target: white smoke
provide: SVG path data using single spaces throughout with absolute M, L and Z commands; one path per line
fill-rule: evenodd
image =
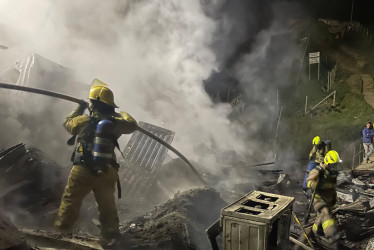
M 210 76 L 211 72 L 220 68 L 236 47 L 247 39 L 235 27 L 241 20 L 229 24 L 229 19 L 221 19 L 217 16 L 226 2 L 222 0 L 209 2 L 210 11 L 207 15 L 206 1 L 193 0 L 185 1 L 174 0 L 168 1 L 156 0 L 120 1 L 110 0 L 50 1 L 2 0 L 0 4 L 0 22 L 5 31 L 2 43 L 10 42 L 10 49 L 6 52 L 0 52 L 0 65 L 5 66 L 18 56 L 25 56 L 34 52 L 74 70 L 77 74 L 77 78 L 89 84 L 96 77 L 108 83 L 115 95 L 115 100 L 121 110 L 129 112 L 135 119 L 161 126 L 176 132 L 173 145 L 186 155 L 189 159 L 197 161 L 215 172 L 219 164 L 214 156 L 224 152 L 235 152 L 240 159 L 252 154 L 259 144 L 249 137 L 261 130 L 261 125 L 270 115 L 266 106 L 270 101 L 261 103 L 261 107 L 248 118 L 252 124 L 247 129 L 228 118 L 232 110 L 229 104 L 213 104 L 204 89 L 202 81 Z M 259 99 L 272 82 L 259 81 L 265 67 L 257 62 L 267 63 L 268 50 L 272 50 L 269 39 L 283 30 L 274 24 L 261 33 L 251 52 L 235 65 L 234 73 L 244 87 Z M 53 114 L 47 124 L 40 121 L 40 128 L 49 134 L 56 134 L 57 140 L 52 148 L 47 145 L 37 145 L 51 154 L 63 150 L 65 137 L 61 124 L 65 116 L 74 106 L 70 104 L 62 103 Z M 29 131 L 18 138 L 24 142 L 30 140 L 30 134 L 37 137 L 34 131 Z M 17 123 L 19 117 L 15 116 L 8 117 L 18 130 L 22 126 Z M 37 109 L 32 114 L 37 117 L 48 113 Z M 201 154 L 200 148 L 212 150 L 213 154 Z M 17 114 L 22 107 L 17 107 L 11 114 Z M 278 59 L 287 52 L 280 50 Z M 229 52 L 220 51 L 231 45 Z M 49 105 L 49 101 L 39 101 L 44 105 Z M 217 33 L 223 28 L 225 33 Z M 252 29 L 247 23 L 244 27 Z M 235 28 L 235 32 L 227 31 Z M 62 146 L 57 146 L 59 140 Z M 223 43 L 216 42 L 223 39 Z

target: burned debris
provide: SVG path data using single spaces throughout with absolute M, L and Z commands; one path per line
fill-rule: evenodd
M 23 144 L 18 144 L 0 152 L 0 184 L 1 188 L 0 195 L 0 204 L 5 211 L 9 211 L 13 214 L 15 223 L 21 223 L 25 225 L 33 225 L 37 216 L 38 223 L 45 224 L 50 223 L 53 216 L 53 211 L 57 208 L 63 189 L 64 181 L 62 177 L 66 171 L 55 162 L 47 157 L 36 148 L 28 148 Z
M 228 203 L 221 198 L 220 193 L 210 188 L 191 189 L 192 187 L 200 184 L 189 168 L 179 159 L 174 159 L 150 171 L 148 182 L 144 183 L 140 181 L 132 184 L 139 183 L 143 188 L 141 193 L 130 200 L 124 199 L 118 200 L 119 214 L 122 219 L 121 234 L 121 242 L 130 249 L 154 249 L 158 247 L 162 249 L 208 249 L 210 245 L 205 229 L 219 218 L 221 209 Z M 49 229 L 56 215 L 59 201 L 64 187 L 64 180 L 63 175 L 67 175 L 69 168 L 63 168 L 35 148 L 28 148 L 23 143 L 1 151 L 1 179 L 2 191 L 1 199 L 2 205 L 8 213 L 14 216 L 18 228 L 31 246 L 68 246 L 77 249 L 101 249 L 95 247 L 98 241 L 97 237 L 99 224 L 95 223 L 97 216 L 91 208 L 94 203 L 90 197 L 87 203 L 91 204 L 82 208 L 85 220 L 79 222 L 77 229 L 68 234 L 54 232 Z M 269 179 L 266 184 L 269 188 L 278 186 L 281 191 L 290 184 L 287 175 L 274 171 L 259 171 L 258 174 Z M 244 194 L 249 190 L 237 190 L 233 193 L 226 193 L 226 198 L 232 199 Z M 144 177 L 128 171 L 126 178 Z M 157 198 L 160 202 L 154 209 Z M 257 186 L 249 186 L 250 190 Z M 158 197 L 152 201 L 152 196 Z M 208 180 L 214 176 L 207 176 Z M 175 189 L 168 189 L 170 185 Z M 179 186 L 174 183 L 178 180 Z M 126 166 L 123 167 L 124 174 Z
M 261 180 L 230 186 L 226 191 L 218 192 L 210 188 L 190 189 L 200 183 L 180 159 L 174 159 L 149 171 L 148 182 L 144 183 L 140 180 L 135 182 L 136 178 L 144 178 L 141 174 L 123 170 L 127 179 L 133 178 L 133 184 L 139 183 L 142 188 L 131 200 L 125 199 L 118 200 L 118 204 L 121 221 L 121 246 L 130 249 L 209 249 L 211 244 L 205 230 L 223 215 L 221 211 L 226 205 L 255 190 L 262 190 L 275 197 L 286 195 L 296 197 L 292 208 L 301 220 L 304 215 L 308 201 L 301 189 L 302 176 L 294 175 L 290 176 L 280 170 L 273 169 L 278 165 L 260 168 L 241 166 L 232 169 L 230 175 L 234 172 L 244 178 L 256 178 Z M 80 221 L 76 230 L 68 234 L 50 231 L 49 227 L 56 215 L 59 201 L 64 187 L 64 177 L 69 170 L 61 167 L 37 149 L 27 147 L 23 143 L 0 151 L 1 190 L 0 195 L 1 205 L 6 212 L 1 212 L 2 216 L 9 215 L 17 225 L 20 239 L 16 238 L 14 244 L 26 244 L 24 238 L 32 246 L 66 247 L 77 249 L 100 249 L 98 238 L 98 224 L 92 198 L 88 198 L 89 205 L 82 208 L 85 212 L 84 220 Z M 374 233 L 374 208 L 373 175 L 366 173 L 359 174 L 353 171 L 341 171 L 337 179 L 338 204 L 334 209 L 339 224 L 345 235 L 341 243 L 345 248 L 369 249 Z M 252 214 L 261 209 L 270 210 L 260 204 L 243 202 L 243 214 Z M 302 233 L 299 225 L 290 217 L 290 235 L 295 242 Z M 7 225 L 3 234 L 6 239 L 13 240 L 6 235 L 17 229 Z M 313 243 L 322 249 L 329 247 L 325 243 L 317 240 Z M 278 206 L 277 202 L 271 199 L 261 203 L 273 203 Z M 179 191 L 175 183 L 175 179 L 180 180 Z M 206 175 L 207 181 L 215 177 Z M 312 212 L 310 222 L 316 216 Z M 220 237 L 217 244 L 222 248 Z M 168 189 L 171 185 L 175 189 Z
M 143 216 L 131 220 L 125 223 L 121 228 L 121 233 L 124 240 L 128 240 L 127 244 L 132 247 L 128 249 L 209 249 L 209 242 L 204 232 L 205 229 L 216 220 L 220 213 L 221 208 L 226 204 L 220 197 L 219 193 L 212 189 L 205 188 L 199 189 L 192 189 L 183 193 L 179 194 L 165 203 L 157 207 Z
M 354 171 L 341 171 L 337 179 L 337 194 L 338 202 L 334 207 L 332 213 L 335 214 L 338 224 L 339 229 L 344 233 L 340 243 L 340 249 L 370 249 L 374 230 L 372 226 L 374 224 L 373 189 L 372 181 L 374 177 L 373 173 L 361 175 L 356 175 Z M 315 239 L 315 246 L 319 249 L 332 249 L 329 243 L 317 238 Z M 298 238 L 302 233 L 299 226 L 293 221 L 290 232 L 293 237 Z M 307 231 L 311 230 L 312 225 L 311 223 L 316 215 L 313 212 L 309 221 L 305 227 Z M 297 212 L 300 218 L 303 218 L 304 214 L 299 212 Z
M 159 170 L 167 154 L 167 149 L 163 146 L 140 132 L 136 131 L 132 135 L 124 150 L 123 157 L 119 161 L 121 166 L 119 173 L 124 193 L 124 199 L 133 199 L 134 196 L 139 201 L 144 200 L 151 201 L 153 194 L 146 196 L 153 188 L 162 188 L 162 184 L 152 185 L 152 183 L 160 183 L 154 180 L 154 176 Z M 157 126 L 143 122 L 139 122 L 139 126 L 143 127 L 170 145 L 175 134 L 174 132 Z
M 0 209 L 0 249 L 16 249 L 25 250 L 29 249 L 25 240 L 22 235 L 12 223 L 8 217 L 7 218 L 4 211 Z

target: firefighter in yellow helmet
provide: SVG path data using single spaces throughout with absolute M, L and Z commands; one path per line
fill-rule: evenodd
M 90 102 L 89 106 L 81 104 L 71 113 L 67 116 L 63 125 L 70 134 L 77 136 L 76 141 L 76 146 L 72 158 L 73 164 L 62 199 L 55 224 L 55 226 L 62 230 L 69 230 L 77 219 L 82 201 L 87 194 L 93 191 L 98 206 L 101 228 L 102 244 L 108 246 L 115 245 L 119 235 L 119 221 L 115 204 L 115 185 L 118 180 L 118 166 L 114 150 L 117 145 L 117 139 L 122 134 L 128 134 L 136 130 L 137 124 L 135 120 L 125 112 L 119 113 L 114 112 L 117 106 L 114 102 L 113 94 L 106 84 L 97 79 L 94 79 L 89 95 Z M 85 108 L 89 108 L 89 115 L 84 115 Z
M 312 170 L 323 161 L 326 151 L 326 146 L 325 142 L 321 141 L 320 137 L 319 136 L 315 136 L 312 141 L 313 148 L 312 149 L 309 155 L 309 160 L 307 169 L 303 182 L 303 190 L 305 194 L 306 194 L 308 198 L 310 196 L 308 190 L 307 186 L 307 182 L 306 180 L 308 176 L 308 173 Z M 331 145 L 331 144 L 332 143 L 328 144 Z
M 323 141 L 322 142 L 319 136 L 315 136 L 317 137 L 314 137 L 312 142 L 313 146 L 312 150 L 310 151 L 309 158 L 311 160 L 313 160 L 319 164 L 319 163 L 323 162 L 324 156 L 325 158 L 325 153 L 328 153 L 326 152 L 325 151 L 325 145 Z
M 338 232 L 335 218 L 332 214 L 332 208 L 336 202 L 336 181 L 338 173 L 337 166 L 339 162 L 341 162 L 339 155 L 335 150 L 330 150 L 326 155 L 323 162 L 309 173 L 307 180 L 307 184 L 310 189 L 316 191 L 314 199 L 314 209 L 317 213 L 317 217 L 313 226 L 313 232 L 318 235 L 324 236 L 332 243 L 336 242 L 340 236 Z

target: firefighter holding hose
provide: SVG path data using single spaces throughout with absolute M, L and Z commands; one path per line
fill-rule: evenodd
M 338 172 L 337 166 L 339 162 L 341 162 L 339 155 L 335 150 L 330 150 L 326 155 L 323 162 L 309 173 L 307 180 L 308 188 L 315 191 L 314 200 L 314 209 L 317 213 L 317 217 L 313 226 L 313 231 L 316 235 L 325 237 L 330 243 L 334 243 L 341 237 L 337 229 L 336 220 L 332 213 L 332 208 L 336 202 L 336 183 Z
M 124 112 L 120 113 L 115 112 L 116 105 L 114 99 L 112 91 L 108 88 L 106 84 L 97 79 L 94 79 L 89 95 L 90 102 L 89 106 L 85 105 L 83 101 L 72 113 L 67 116 L 63 125 L 70 134 L 76 136 L 76 146 L 72 158 L 73 164 L 62 199 L 55 224 L 55 226 L 62 230 L 69 230 L 77 219 L 83 198 L 89 193 L 93 191 L 98 206 L 99 214 L 99 219 L 101 226 L 101 241 L 103 246 L 112 246 L 116 244 L 119 234 L 119 221 L 116 208 L 114 195 L 116 181 L 118 185 L 118 165 L 114 151 L 115 147 L 118 146 L 117 139 L 123 134 L 128 134 L 134 132 L 137 127 L 137 123 L 131 116 Z M 86 108 L 89 108 L 90 115 L 83 115 Z
M 115 182 L 119 188 L 119 198 L 120 196 L 120 186 L 118 180 L 118 166 L 114 152 L 115 147 L 119 148 L 117 140 L 122 134 L 130 134 L 136 130 L 154 140 L 169 149 L 182 159 L 204 186 L 210 186 L 202 177 L 196 169 L 183 154 L 157 136 L 137 125 L 137 123 L 130 115 L 125 112 L 116 113 L 114 109 L 118 107 L 114 102 L 113 93 L 104 82 L 94 79 L 89 95 L 90 103 L 75 97 L 52 91 L 36 88 L 0 82 L 0 89 L 8 89 L 43 95 L 78 103 L 80 105 L 65 119 L 64 126 L 73 137 L 67 143 L 71 145 L 76 141 L 76 147 L 73 155 L 72 155 L 73 167 L 70 173 L 60 206 L 57 218 L 55 222 L 55 226 L 64 231 L 70 229 L 79 216 L 80 207 L 83 199 L 89 192 L 93 191 L 98 205 L 99 213 L 99 218 L 101 225 L 102 245 L 110 247 L 116 245 L 117 237 L 119 236 L 118 219 L 117 211 L 115 205 L 114 192 Z M 82 115 L 88 107 L 91 115 Z

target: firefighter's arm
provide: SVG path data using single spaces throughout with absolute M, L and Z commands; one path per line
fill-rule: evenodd
M 67 116 L 63 125 L 68 132 L 73 135 L 77 135 L 82 127 L 89 121 L 89 117 L 84 115 L 82 115 L 87 106 L 85 105 L 80 105 Z
M 310 189 L 314 190 L 318 188 L 318 185 L 319 187 L 321 183 L 319 182 L 320 176 L 323 176 L 324 170 L 323 166 L 317 166 L 316 168 L 311 171 L 310 172 L 307 179 L 307 187 Z
M 129 134 L 134 132 L 137 128 L 137 123 L 135 119 L 130 115 L 126 112 L 120 112 L 115 116 L 115 120 L 118 125 L 117 128 L 118 131 L 116 132 L 120 135 L 121 134 Z
M 311 160 L 316 153 L 316 148 L 314 145 L 311 151 L 310 150 L 309 159 Z

